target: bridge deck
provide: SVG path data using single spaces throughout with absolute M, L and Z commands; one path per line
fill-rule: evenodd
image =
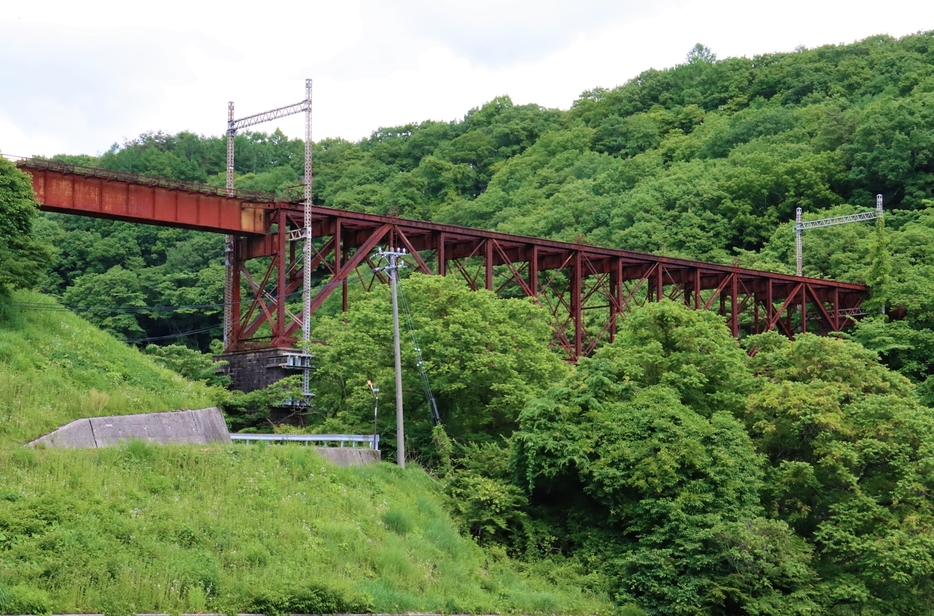
M 327 280 L 314 291 L 313 310 L 341 288 L 346 309 L 348 282 L 356 278 L 368 287 L 380 274 L 374 274 L 370 254 L 379 245 L 409 249 L 415 269 L 427 273 L 462 276 L 474 290 L 483 288 L 508 296 L 530 296 L 549 308 L 553 318 L 554 342 L 572 358 L 591 352 L 602 339 L 613 338 L 618 318 L 635 305 L 668 297 L 696 309 L 719 309 L 735 336 L 777 329 L 791 336 L 798 331 L 838 331 L 861 314 L 859 307 L 868 290 L 862 285 L 788 275 L 691 260 L 507 234 L 449 225 L 319 207 L 313 208 L 314 274 Z M 302 205 L 278 201 L 271 194 L 236 191 L 229 197 L 223 188 L 30 159 L 17 164 L 32 175 L 34 188 L 44 210 L 238 235 L 233 257 L 235 266 L 234 333 L 227 351 L 292 345 L 301 324 L 287 307 L 285 299 L 302 287 L 302 262 L 288 234 L 302 226 Z M 269 265 L 263 278 L 254 278 L 243 265 L 248 259 L 269 258 Z M 249 300 L 241 302 L 240 292 L 247 291 Z

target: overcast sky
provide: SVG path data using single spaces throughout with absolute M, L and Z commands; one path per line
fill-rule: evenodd
M 7 155 L 97 154 L 147 131 L 188 131 L 217 136 L 225 131 L 228 101 L 235 101 L 237 118 L 302 100 L 306 76 L 314 79 L 314 137 L 362 138 L 380 127 L 430 119 L 453 120 L 498 95 L 507 94 L 518 104 L 531 103 L 565 109 L 586 89 L 618 86 L 647 68 L 665 68 L 682 62 L 694 43 L 702 42 L 722 58 L 853 41 L 875 34 L 902 35 L 934 28 L 934 3 L 929 0 L 791 0 L 764 2 L 740 0 L 321 0 L 237 3 L 194 0 L 166 0 L 145 3 L 122 0 L 45 0 L 38 2 L 3 0 L 0 6 L 0 151 Z M 277 125 L 292 137 L 304 134 L 301 115 L 257 128 L 272 131 Z

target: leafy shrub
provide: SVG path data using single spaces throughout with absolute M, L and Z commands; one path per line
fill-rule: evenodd
M 23 585 L 18 585 L 6 590 L 0 585 L 0 614 L 26 614 L 39 615 L 50 614 L 52 610 L 52 605 L 48 596 L 43 590 Z
M 150 343 L 143 351 L 147 355 L 151 356 L 157 363 L 192 381 L 199 381 L 209 385 L 226 386 L 230 384 L 231 380 L 229 376 L 219 375 L 216 370 L 228 362 L 215 362 L 211 353 L 203 353 L 180 344 L 173 344 L 161 347 Z
M 309 584 L 299 587 L 284 588 L 278 591 L 264 590 L 253 595 L 248 602 L 247 610 L 253 613 L 260 613 L 273 616 L 284 614 L 326 614 L 349 613 L 367 613 L 373 610 L 372 598 L 355 593 L 347 589 L 338 589 L 315 584 Z

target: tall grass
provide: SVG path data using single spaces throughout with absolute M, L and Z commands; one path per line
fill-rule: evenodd
M 77 418 L 101 415 L 116 415 L 204 407 L 213 405 L 215 396 L 207 386 L 189 382 L 169 371 L 156 365 L 147 357 L 96 328 L 74 314 L 52 310 L 20 310 L 14 305 L 0 306 L 0 447 L 29 441 Z M 54 301 L 39 294 L 22 292 L 14 295 L 14 302 L 44 305 L 54 309 Z
M 0 613 L 103 613 L 113 616 L 134 613 L 229 612 L 299 613 L 356 612 L 597 613 L 611 610 L 606 599 L 581 592 L 578 572 L 563 569 L 556 575 L 522 573 L 519 564 L 485 551 L 460 535 L 445 511 L 444 497 L 430 477 L 415 467 L 403 471 L 389 464 L 342 470 L 320 459 L 313 449 L 294 446 L 159 446 L 133 441 L 114 448 L 94 450 L 32 449 L 22 444 L 76 418 L 210 406 L 214 395 L 211 389 L 182 379 L 74 315 L 52 310 L 15 311 L 0 305 Z M 53 305 L 53 301 L 33 293 L 18 293 L 15 301 Z
M 297 605 L 345 606 L 375 612 L 544 613 L 596 613 L 610 610 L 605 600 L 582 593 L 573 575 L 554 577 L 522 574 L 508 558 L 493 558 L 470 540 L 459 536 L 443 507 L 443 498 L 433 480 L 417 467 L 403 470 L 388 464 L 342 470 L 319 458 L 313 449 L 296 446 L 155 446 L 136 441 L 115 448 L 95 450 L 7 449 L 0 456 L 0 587 L 40 594 L 48 609 L 62 613 L 97 612 L 219 612 L 288 609 Z

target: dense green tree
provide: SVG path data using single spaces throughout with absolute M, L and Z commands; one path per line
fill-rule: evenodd
M 920 406 L 908 380 L 880 365 L 874 353 L 847 341 L 804 335 L 791 342 L 773 333 L 759 339 L 759 349 L 749 366 L 759 375 L 760 387 L 749 399 L 745 413 L 745 423 L 757 447 L 768 459 L 763 502 L 771 515 L 786 522 L 814 546 L 816 568 L 820 576 L 822 602 L 835 613 L 928 614 L 934 609 L 934 551 L 934 512 L 930 495 L 934 484 L 934 410 Z
M 463 442 L 496 440 L 511 433 L 527 398 L 543 389 L 566 372 L 567 366 L 547 347 L 551 333 L 544 311 L 527 300 L 500 300 L 487 291 L 473 292 L 454 279 L 413 274 L 399 283 L 410 310 L 411 321 L 442 421 L 449 436 Z M 317 368 L 314 374 L 315 406 L 310 420 L 327 432 L 329 426 L 366 434 L 373 430 L 373 397 L 366 381 L 371 381 L 381 389 L 380 398 L 384 403 L 380 426 L 382 433 L 394 433 L 394 416 L 391 403 L 394 399 L 392 316 L 388 288 L 381 287 L 353 302 L 347 314 L 318 320 L 312 335 L 325 346 L 314 346 Z M 403 388 L 407 429 L 412 454 L 424 458 L 431 455 L 431 412 L 421 385 L 412 337 L 403 330 Z M 407 315 L 403 310 L 401 327 L 406 328 Z M 388 449 L 392 449 L 392 438 L 383 439 Z
M 601 568 L 616 581 L 616 598 L 622 603 L 634 600 L 653 614 L 802 614 L 815 612 L 814 572 L 810 564 L 810 548 L 781 521 L 767 519 L 759 500 L 764 474 L 752 441 L 737 418 L 753 378 L 743 362 L 744 354 L 719 320 L 705 313 L 694 313 L 672 302 L 660 302 L 636 311 L 622 325 L 619 338 L 580 363 L 574 374 L 526 408 L 520 418 L 521 429 L 514 438 L 517 471 L 535 501 L 563 511 L 571 552 Z
M 35 198 L 29 177 L 17 169 L 12 162 L 0 156 L 0 297 L 8 295 L 11 290 L 21 288 L 32 288 L 39 285 L 48 257 L 48 248 L 33 233 L 33 222 L 38 212 L 38 204 Z

